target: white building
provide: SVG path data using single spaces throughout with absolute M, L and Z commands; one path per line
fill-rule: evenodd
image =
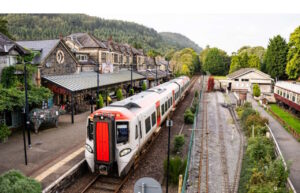
M 227 87 L 225 88 L 229 90 L 229 91 L 238 92 L 252 92 L 252 88 L 254 84 L 258 84 L 260 88 L 262 94 L 271 94 L 273 90 L 273 85 L 274 79 L 271 78 L 270 75 L 264 73 L 254 68 L 243 68 L 241 69 L 236 71 L 228 75 L 227 76 L 227 80 L 223 81 L 222 85 Z

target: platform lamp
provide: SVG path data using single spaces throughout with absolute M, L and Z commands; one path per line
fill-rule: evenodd
M 167 174 L 166 179 L 166 193 L 168 193 L 168 189 L 169 175 L 169 167 L 170 151 L 170 132 L 172 125 L 173 127 L 173 122 L 168 115 L 168 118 L 166 122 L 166 126 L 168 127 L 168 149 L 167 153 L 168 151 L 167 155 L 168 153 L 167 158 L 167 169 L 166 176 Z
M 97 75 L 97 91 L 96 98 L 97 96 L 96 103 L 96 108 L 99 109 L 99 101 L 98 103 L 99 97 L 99 63 L 98 61 L 96 67 L 97 65 L 96 69 L 97 67 L 96 71 Z
M 27 69 L 26 64 L 23 59 L 24 69 L 24 79 L 25 95 L 25 106 L 24 110 L 25 116 L 25 130 L 27 130 L 28 138 L 28 144 L 29 148 L 31 148 L 31 144 L 30 127 L 29 125 L 30 123 L 28 119 L 28 92 L 27 75 Z

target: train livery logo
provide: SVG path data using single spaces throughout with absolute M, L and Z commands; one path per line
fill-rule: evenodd
M 62 50 L 58 50 L 56 54 L 56 59 L 59 64 L 62 64 L 64 61 L 64 54 Z

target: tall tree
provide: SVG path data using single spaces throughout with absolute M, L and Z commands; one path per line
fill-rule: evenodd
M 249 56 L 248 65 L 250 68 L 255 68 L 259 70 L 261 65 L 260 62 L 261 64 L 259 57 L 256 55 L 253 54 Z
M 203 65 L 203 69 L 204 71 L 208 71 L 213 75 L 225 75 L 227 74 L 229 70 L 230 58 L 225 51 L 221 50 L 217 48 L 210 48 L 208 52 Z
M 286 66 L 286 61 L 288 50 L 288 46 L 284 38 L 283 38 L 279 35 L 277 35 L 269 40 L 269 42 L 264 59 L 264 63 L 265 65 L 266 71 L 271 77 L 276 78 L 276 77 L 282 79 L 286 78 L 285 72 Z
M 231 57 L 231 61 L 229 74 L 230 73 L 231 73 L 240 69 L 241 68 L 242 68 L 240 60 L 240 56 L 239 55 L 235 55 Z
M 189 48 L 185 48 L 185 49 L 178 51 L 174 54 L 170 63 L 171 68 L 175 74 L 176 75 L 178 76 L 183 74 L 186 75 L 192 75 L 197 69 L 199 65 L 199 57 L 195 51 L 193 49 Z
M 291 33 L 290 37 L 289 46 L 289 50 L 287 56 L 287 60 L 286 73 L 290 79 L 295 79 L 299 77 L 300 75 L 300 26 L 296 28 L 293 33 Z
M 13 39 L 12 35 L 9 33 L 7 26 L 8 23 L 7 20 L 4 19 L 0 17 L 0 32 L 5 35 L 11 39 Z

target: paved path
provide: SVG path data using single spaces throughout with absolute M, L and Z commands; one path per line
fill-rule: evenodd
M 287 163 L 291 162 L 290 171 L 290 178 L 297 192 L 300 193 L 300 142 L 299 142 L 289 133 L 282 127 L 278 121 L 271 116 L 261 107 L 258 104 L 252 97 L 248 97 L 248 102 L 249 100 L 252 104 L 253 108 L 254 108 L 259 111 L 261 115 L 268 118 L 270 127 L 272 130 L 281 150 L 284 157 L 287 162 Z
M 71 125 L 71 120 L 70 115 L 64 115 L 60 117 L 58 128 L 41 129 L 37 135 L 31 132 L 32 148 L 27 150 L 28 154 L 28 165 L 26 166 L 24 162 L 24 153 L 22 132 L 20 131 L 14 133 L 9 138 L 8 142 L 4 144 L 0 144 L 0 153 L 1 157 L 0 162 L 0 174 L 11 169 L 16 169 L 21 171 L 28 176 L 37 177 L 42 174 L 45 175 L 45 170 L 46 170 L 56 163 L 59 162 L 79 149 L 84 147 L 84 143 L 86 134 L 86 120 L 89 112 L 75 115 L 75 123 Z M 72 157 L 77 162 L 84 158 L 84 153 L 82 151 Z M 76 163 L 69 163 L 70 166 Z M 58 178 L 58 174 L 53 178 Z M 43 179 L 47 177 L 44 175 Z

